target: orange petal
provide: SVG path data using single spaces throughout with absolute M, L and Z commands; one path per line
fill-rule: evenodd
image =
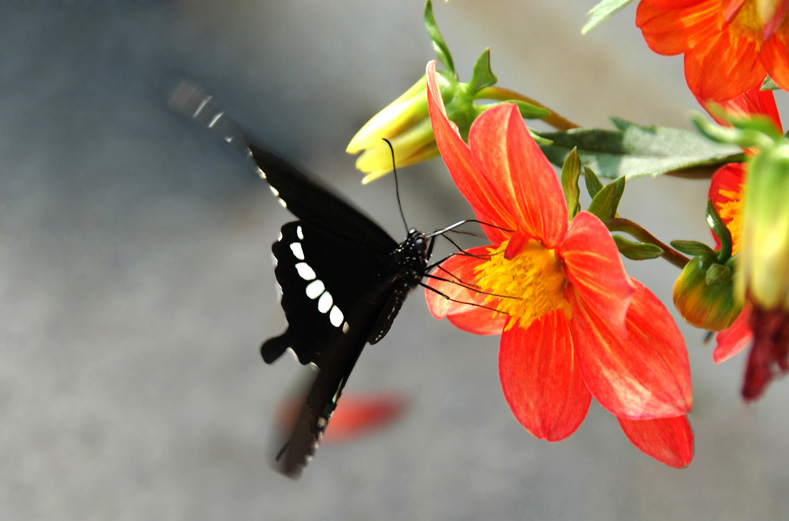
M 686 0 L 682 2 L 658 1 L 641 1 L 638 7 L 636 17 L 636 24 L 642 31 L 643 36 L 650 49 L 659 54 L 666 55 L 676 55 L 687 51 L 720 33 L 722 26 L 720 18 L 720 0 L 712 0 L 700 1 Z
M 686 468 L 692 460 L 694 455 L 694 434 L 686 416 L 676 416 L 678 417 L 647 420 L 631 420 L 618 418 L 620 425 L 628 439 L 641 451 L 667 465 L 676 468 Z
M 462 330 L 471 333 L 481 335 L 496 335 L 501 334 L 505 325 L 507 319 L 507 315 L 501 313 L 497 313 L 487 308 L 475 307 L 470 307 L 468 311 L 448 315 L 447 318 L 453 325 Z
M 469 305 L 452 301 L 455 300 L 483 305 L 485 296 L 464 286 L 474 287 L 476 283 L 475 267 L 487 261 L 488 247 L 477 247 L 467 250 L 468 255 L 457 254 L 442 262 L 440 268 L 434 269 L 427 281 L 427 285 L 433 290 L 426 289 L 425 295 L 430 312 L 436 319 L 441 319 L 450 314 L 465 311 Z
M 573 314 L 570 324 L 580 368 L 588 389 L 602 406 L 617 416 L 636 420 L 670 417 L 685 414 L 692 408 L 692 398 L 689 362 L 684 340 L 672 318 L 664 306 L 646 287 L 631 279 L 637 288 L 627 312 L 627 337 L 623 338 L 574 291 L 568 292 Z
M 517 197 L 520 214 L 519 231 L 538 239 L 548 248 L 554 248 L 563 238 L 568 226 L 568 213 L 560 181 L 554 169 L 529 133 L 516 105 L 506 105 L 509 109 L 509 123 L 507 129 L 507 155 L 513 188 Z
M 496 187 L 490 183 L 480 170 L 469 148 L 460 136 L 455 125 L 448 120 L 436 79 L 436 61 L 428 62 L 426 70 L 428 89 L 428 104 L 433 131 L 439 151 L 457 187 L 472 207 L 478 220 L 507 229 L 514 229 L 515 221 L 508 211 L 508 207 L 499 200 Z M 490 226 L 482 226 L 483 230 L 493 243 L 498 244 L 506 238 L 507 233 Z
M 563 242 L 556 249 L 557 254 L 565 263 L 565 273 L 574 288 L 584 301 L 600 315 L 621 336 L 626 336 L 625 319 L 627 310 L 635 290 L 626 273 L 617 248 L 607 228 L 598 218 L 583 210 L 573 219 Z
M 468 255 L 456 255 L 441 264 L 441 268 L 434 270 L 431 274 L 442 279 L 428 278 L 427 283 L 430 289 L 424 290 L 429 310 L 436 319 L 447 317 L 454 325 L 463 330 L 477 334 L 501 334 L 507 315 L 498 314 L 490 309 L 479 307 L 485 305 L 495 306 L 495 302 L 490 304 L 485 303 L 486 296 L 467 287 L 475 285 L 475 267 L 487 259 L 473 257 L 488 255 L 488 247 L 478 247 L 467 250 Z
M 755 41 L 742 37 L 738 37 L 726 31 L 685 53 L 685 69 L 686 81 L 693 94 L 699 98 L 716 101 L 725 101 L 734 98 L 751 89 L 759 86 L 766 73 L 765 67 L 760 63 Z
M 785 37 L 781 38 L 779 34 L 776 34 L 763 44 L 759 53 L 759 58 L 764 68 L 773 80 L 784 90 L 789 90 L 789 49 L 787 49 L 787 41 Z
M 730 212 L 722 212 L 723 207 L 735 200 L 732 194 L 739 194 L 738 202 L 742 197 L 742 193 L 745 180 L 745 166 L 741 163 L 730 163 L 723 166 L 716 171 L 712 178 L 708 195 L 708 199 L 712 201 L 722 220 L 732 232 L 732 237 L 736 242 L 740 234 L 739 230 L 734 230 L 731 225 L 733 218 Z M 717 235 L 711 232 L 717 248 L 720 249 L 720 240 Z M 737 253 L 739 245 L 735 244 L 734 253 Z
M 499 356 L 499 374 L 505 398 L 518 421 L 534 436 L 551 441 L 559 441 L 570 436 L 582 422 L 588 410 L 591 398 L 581 376 L 573 351 L 573 342 L 564 312 L 558 311 L 547 314 L 533 322 L 527 330 L 516 326 L 502 334 Z
M 725 109 L 728 114 L 735 116 L 744 116 L 756 114 L 764 115 L 768 116 L 779 130 L 782 128 L 780 118 L 776 104 L 773 91 L 761 91 L 759 85 L 730 100 L 717 102 L 720 105 Z M 728 121 L 721 118 L 714 112 L 710 112 L 709 108 L 710 102 L 708 100 L 698 99 L 699 103 L 708 111 L 715 121 L 721 125 L 729 125 Z
M 737 354 L 749 344 L 753 337 L 753 333 L 749 323 L 750 317 L 750 307 L 746 304 L 743 310 L 733 324 L 728 328 L 716 334 L 716 342 L 717 346 L 713 352 L 713 361 L 717 364 L 722 363 Z

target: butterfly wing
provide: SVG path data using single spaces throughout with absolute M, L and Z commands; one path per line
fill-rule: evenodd
M 357 241 L 351 242 L 329 236 L 321 229 L 300 220 L 283 225 L 281 237 L 272 247 L 276 263 L 275 274 L 282 290 L 282 306 L 288 321 L 286 332 L 263 343 L 260 351 L 268 364 L 277 359 L 287 348 L 291 348 L 303 364 L 312 363 L 319 368 L 302 407 L 277 456 L 279 470 L 288 476 L 297 477 L 315 450 L 333 412 L 343 388 L 364 346 L 377 334 L 376 328 L 381 316 L 388 316 L 393 294 L 397 294 L 399 286 L 386 277 L 382 269 L 389 255 L 366 246 Z
M 386 332 L 406 293 L 415 282 L 398 280 L 398 263 L 391 264 L 391 255 L 397 253 L 398 245 L 384 230 L 361 212 L 281 158 L 254 144 L 234 121 L 225 114 L 212 99 L 194 84 L 183 82 L 171 99 L 170 106 L 207 126 L 231 145 L 242 149 L 250 156 L 280 202 L 300 220 L 282 226 L 281 238 L 271 247 L 277 263 L 275 273 L 282 292 L 282 306 L 288 321 L 286 332 L 263 343 L 261 353 L 266 363 L 272 363 L 290 346 L 302 363 L 313 363 L 319 368 L 298 416 L 277 456 L 280 471 L 292 477 L 297 477 L 314 452 L 353 367 L 366 343 L 379 341 Z

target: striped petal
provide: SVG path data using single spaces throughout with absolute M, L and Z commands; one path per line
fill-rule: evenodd
M 625 319 L 627 310 L 635 290 L 626 273 L 617 248 L 608 230 L 598 218 L 586 211 L 578 213 L 571 223 L 565 239 L 555 250 L 564 263 L 566 275 L 577 294 L 621 336 L 626 336 Z
M 567 320 L 563 312 L 558 311 L 547 314 L 535 321 L 526 329 L 515 327 L 502 334 L 499 356 L 500 379 L 505 398 L 518 421 L 534 436 L 551 441 L 558 441 L 569 437 L 583 421 L 590 405 L 591 396 L 584 383 L 574 355 L 574 347 Z
M 567 292 L 572 309 L 571 328 L 580 368 L 587 386 L 594 397 L 605 408 L 618 417 L 633 419 L 650 419 L 679 416 L 691 410 L 692 398 L 689 361 L 683 337 L 665 307 L 646 287 L 631 279 L 637 288 L 627 312 L 627 337 L 623 338 L 575 291 Z
M 477 164 L 470 149 L 460 136 L 455 125 L 448 120 L 436 78 L 436 63 L 434 59 L 427 64 L 426 70 L 428 89 L 428 104 L 431 122 L 438 149 L 453 180 L 462 194 L 471 205 L 478 220 L 506 229 L 513 229 L 515 221 L 509 212 L 509 206 L 499 200 L 497 188 L 489 182 Z M 493 227 L 483 225 L 483 230 L 494 245 L 502 242 L 506 237 L 506 233 Z
M 749 90 L 759 86 L 766 73 L 757 53 L 757 43 L 747 38 L 740 38 L 726 31 L 686 52 L 684 65 L 687 84 L 694 95 L 699 98 L 716 101 L 725 101 L 736 97 Z
M 554 248 L 563 238 L 567 230 L 568 212 L 560 181 L 554 169 L 529 133 L 516 105 L 506 105 L 509 109 L 509 120 L 506 146 L 512 185 L 516 195 L 520 212 L 519 231 L 540 240 L 547 248 Z
M 705 0 L 701 1 L 687 0 L 682 2 L 656 1 L 646 0 L 640 2 L 636 15 L 636 24 L 642 31 L 643 36 L 650 49 L 659 54 L 666 55 L 676 55 L 689 50 L 719 33 L 722 29 L 720 18 L 720 0 Z
M 788 43 L 785 36 L 781 37 L 777 33 L 764 44 L 763 44 L 759 53 L 759 58 L 766 71 L 775 82 L 784 90 L 789 90 L 789 50 L 787 47 Z

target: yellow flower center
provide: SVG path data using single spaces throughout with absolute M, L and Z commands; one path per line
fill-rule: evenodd
M 554 251 L 547 249 L 537 241 L 530 240 L 514 258 L 507 260 L 504 254 L 508 241 L 503 242 L 500 246 L 489 250 L 490 259 L 475 268 L 477 284 L 481 291 L 492 294 L 487 297 L 485 302 L 511 317 L 505 329 L 508 330 L 516 325 L 525 329 L 535 320 L 549 312 L 562 309 L 569 317 L 570 307 L 564 292 L 566 281 L 560 260 L 556 258 Z
M 739 185 L 739 191 L 720 190 L 719 193 L 730 201 L 716 205 L 719 214 L 722 219 L 727 222 L 727 226 L 732 236 L 732 255 L 736 254 L 739 250 L 740 235 L 742 224 L 742 217 L 743 185 Z
M 780 4 L 787 0 L 746 0 L 737 11 L 735 17 L 729 21 L 730 28 L 738 38 L 743 38 L 757 42 L 757 49 L 764 41 L 763 35 L 765 26 L 772 22 L 774 17 L 778 14 Z M 779 21 L 779 27 L 776 32 L 786 32 L 788 27 L 786 23 L 786 17 Z M 732 2 L 736 2 L 738 0 L 724 0 L 724 7 Z

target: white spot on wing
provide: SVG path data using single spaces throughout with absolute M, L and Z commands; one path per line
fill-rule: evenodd
M 296 258 L 300 260 L 304 260 L 305 258 L 301 243 L 297 242 L 294 242 L 290 244 L 290 248 L 293 254 Z
M 303 280 L 308 281 L 316 279 L 316 274 L 312 268 L 308 264 L 304 262 L 300 262 L 295 265 L 295 269 L 296 268 L 299 275 Z
M 314 300 L 320 296 L 324 291 L 325 287 L 322 281 L 317 279 L 307 285 L 306 289 L 306 293 L 309 298 Z
M 287 209 L 287 205 L 285 201 L 282 199 L 278 199 L 279 202 L 282 207 Z
M 297 228 L 296 232 L 299 239 L 302 240 L 304 239 L 303 230 L 301 226 L 297 226 Z
M 335 305 L 331 309 L 329 316 L 330 323 L 335 327 L 339 327 L 343 324 L 344 316 L 341 310 Z
M 211 121 L 208 126 L 210 128 L 212 128 L 216 123 L 224 114 L 224 112 L 219 112 L 218 114 L 214 116 L 214 117 Z
M 261 178 L 265 180 L 267 178 L 265 172 L 261 169 L 258 166 L 258 172 Z M 252 157 L 252 154 L 250 150 L 250 157 Z
M 332 307 L 333 303 L 333 299 L 330 293 L 326 290 L 320 297 L 318 301 L 318 311 L 322 313 L 327 313 Z
M 279 197 L 279 191 L 274 187 L 270 185 L 269 186 L 270 190 L 274 196 Z
M 346 322 L 345 322 L 342 327 L 342 332 L 346 335 L 349 330 L 349 324 Z
M 212 96 L 207 96 L 207 97 L 203 99 L 195 111 L 193 115 L 193 117 L 197 117 L 202 110 L 205 106 L 212 98 Z

